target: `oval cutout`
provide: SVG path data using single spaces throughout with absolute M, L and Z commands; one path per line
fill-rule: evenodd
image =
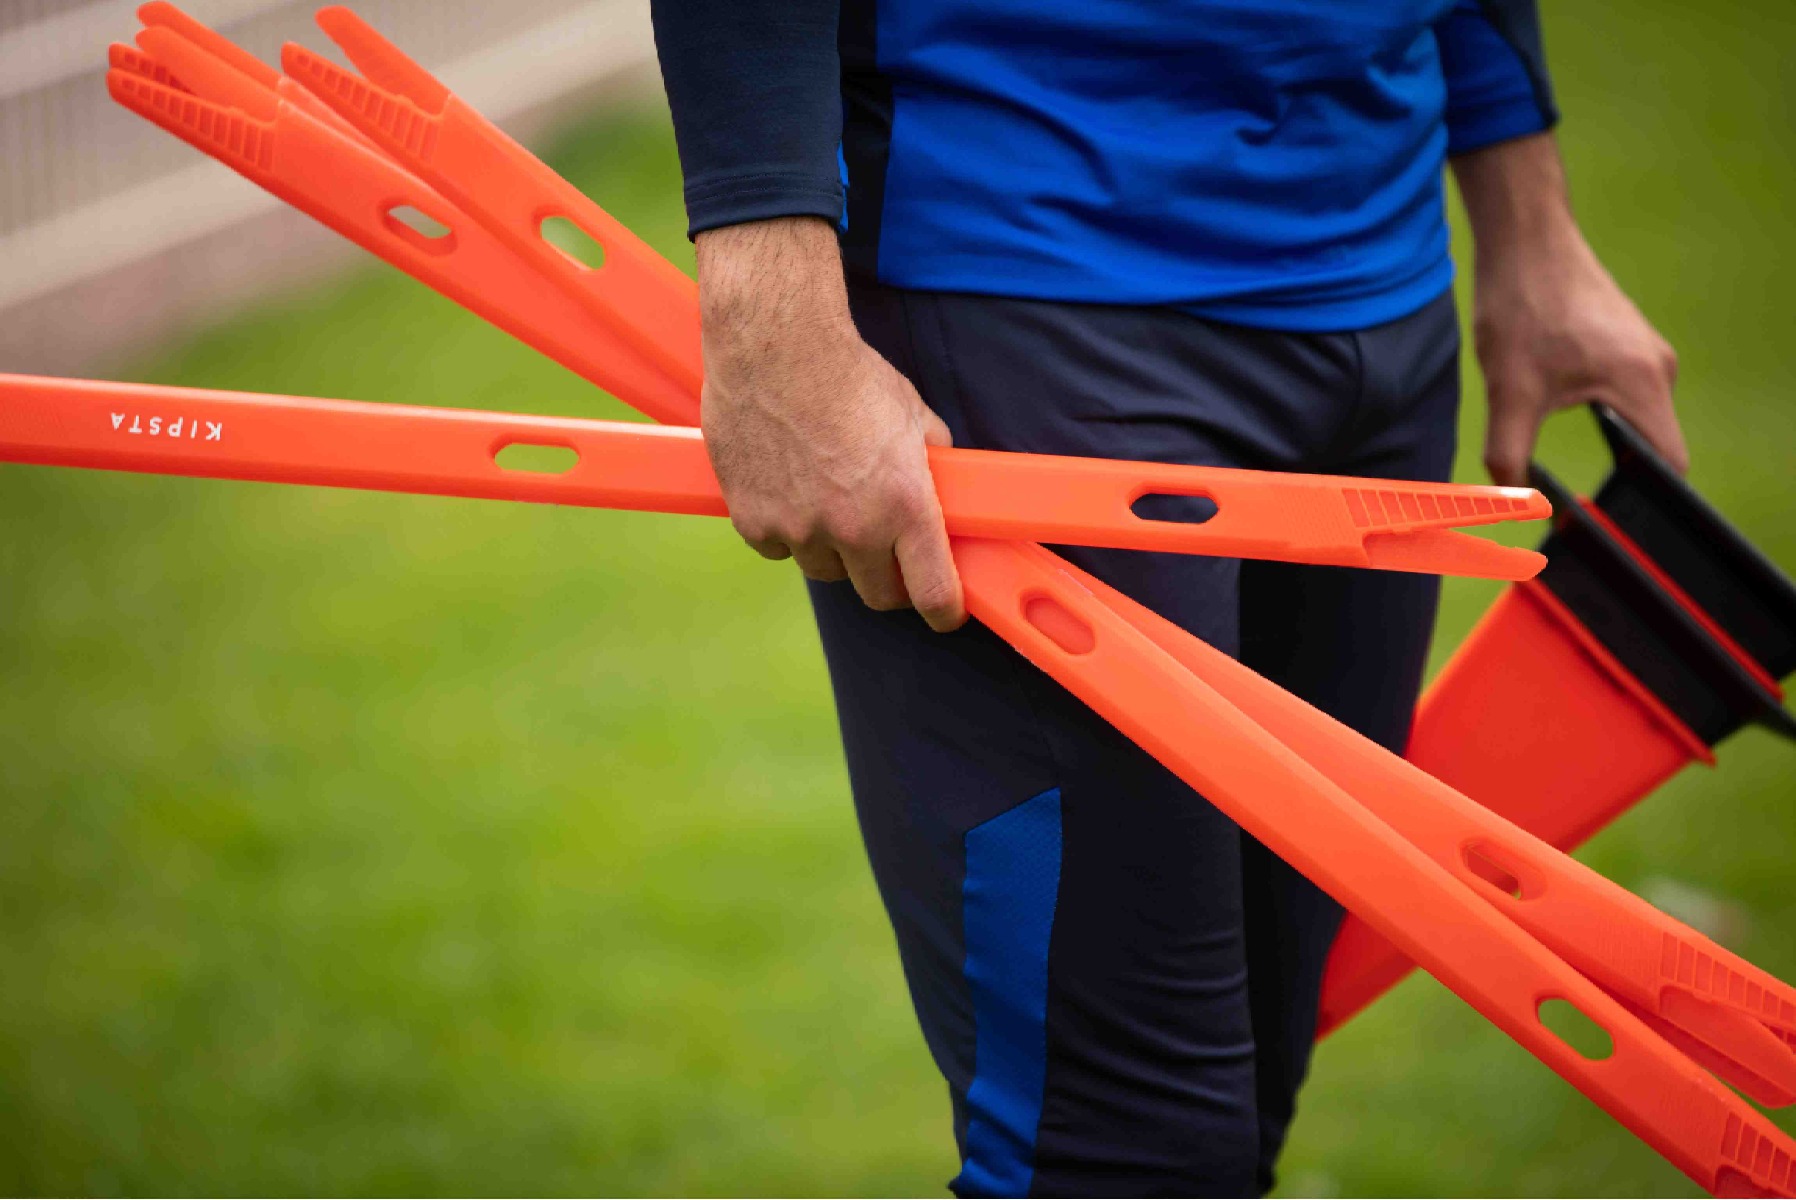
M 494 455 L 494 461 L 501 468 L 508 471 L 555 475 L 565 474 L 579 462 L 579 453 L 569 446 L 514 442 L 501 447 Z
M 382 213 L 382 222 L 389 231 L 412 245 L 429 253 L 440 254 L 449 252 L 454 246 L 453 229 L 411 204 L 391 206 Z
M 539 235 L 571 262 L 585 270 L 595 270 L 603 264 L 605 255 L 602 244 L 568 217 L 556 215 L 544 218 L 539 225 Z
M 1570 1001 L 1555 996 L 1540 1002 L 1537 1008 L 1537 1018 L 1544 1027 L 1581 1056 L 1592 1061 L 1603 1061 L 1614 1053 L 1614 1042 L 1609 1032 Z
M 1133 514 L 1142 520 L 1184 524 L 1202 524 L 1213 518 L 1219 512 L 1219 506 L 1209 496 L 1154 492 L 1149 492 L 1137 498 L 1130 506 Z
M 1471 844 L 1463 849 L 1463 858 L 1469 870 L 1480 878 L 1502 891 L 1519 899 L 1523 897 L 1522 883 L 1517 876 L 1496 860 L 1489 847 L 1481 844 Z
M 1095 646 L 1095 633 L 1088 624 L 1052 597 L 1038 593 L 1025 599 L 1023 609 L 1024 618 L 1060 648 L 1070 654 L 1081 655 L 1089 653 Z

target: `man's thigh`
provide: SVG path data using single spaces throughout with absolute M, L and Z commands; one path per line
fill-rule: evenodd
M 1251 561 L 1242 565 L 1240 659 L 1260 673 L 1396 753 L 1406 747 L 1432 634 L 1440 585 L 1432 576 Z M 1251 838 L 1243 838 L 1243 886 L 1261 1121 L 1261 1188 L 1268 1188 L 1313 1046 L 1321 977 L 1342 912 L 1333 900 Z M 1370 477 L 1446 481 L 1451 475 L 1459 405 L 1458 326 L 1450 295 L 1414 315 L 1353 336 L 1364 366 L 1354 421 L 1315 463 L 1315 470 Z
M 831 669 L 860 819 L 927 1040 L 951 1086 L 965 1165 L 959 1191 L 1249 1193 L 1259 1173 L 1260 1139 L 1239 832 L 1226 818 L 981 627 L 939 638 L 911 614 L 870 614 L 844 585 L 814 585 L 811 591 Z M 1343 429 L 1356 351 L 1345 337 L 1292 338 L 1208 325 L 1174 313 L 855 290 L 862 333 L 916 383 L 964 446 L 1228 465 L 1295 466 Z M 1241 564 L 1212 558 L 1069 549 L 1069 557 L 1228 652 L 1236 650 Z

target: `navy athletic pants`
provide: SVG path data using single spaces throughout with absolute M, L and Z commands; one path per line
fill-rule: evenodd
M 842 583 L 810 586 L 830 671 L 859 821 L 926 1040 L 951 1092 L 962 1170 L 951 1186 L 958 1195 L 1254 1195 L 1268 1189 L 1313 1042 L 1320 973 L 1341 914 L 1336 904 L 982 626 L 937 636 L 913 612 L 873 613 Z M 1450 475 L 1458 397 L 1458 332 L 1450 294 L 1390 325 L 1341 334 L 1293 334 L 1225 326 L 1170 309 L 1108 307 L 907 291 L 856 282 L 850 291 L 861 334 L 911 380 L 964 447 L 1439 481 Z M 1068 547 L 1066 557 L 1370 737 L 1400 752 L 1407 736 L 1435 614 L 1438 581 L 1416 575 Z

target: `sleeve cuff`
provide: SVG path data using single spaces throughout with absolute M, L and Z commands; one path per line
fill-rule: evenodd
M 1545 113 L 1533 102 L 1488 105 L 1449 112 L 1446 119 L 1448 157 L 1477 150 L 1502 142 L 1547 131 L 1557 124 L 1557 113 Z
M 684 192 L 689 221 L 689 238 L 707 230 L 746 222 L 790 216 L 817 216 L 839 227 L 844 211 L 844 197 L 839 181 L 831 180 L 826 184 L 809 177 L 797 178 L 787 175 L 755 175 L 718 179 L 689 181 Z

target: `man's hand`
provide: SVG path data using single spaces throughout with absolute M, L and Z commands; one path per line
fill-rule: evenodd
M 1522 486 L 1542 422 L 1554 411 L 1592 401 L 1606 403 L 1626 419 L 1680 472 L 1688 468 L 1688 451 L 1673 408 L 1672 390 L 1677 370 L 1676 354 L 1616 284 L 1585 241 L 1570 211 L 1560 158 L 1550 133 L 1504 143 L 1452 160 L 1474 234 L 1477 255 L 1474 312 L 1475 347 L 1487 385 L 1489 416 L 1484 462 L 1495 482 Z
M 937 631 L 950 631 L 966 621 L 962 594 L 926 457 L 926 445 L 951 445 L 949 432 L 904 377 L 860 338 L 850 317 L 835 234 L 824 221 L 807 217 L 768 220 L 706 231 L 697 240 L 706 375 L 701 417 L 708 450 L 739 534 L 765 558 L 793 558 L 808 578 L 821 581 L 850 579 L 865 604 L 882 611 L 914 606 Z

